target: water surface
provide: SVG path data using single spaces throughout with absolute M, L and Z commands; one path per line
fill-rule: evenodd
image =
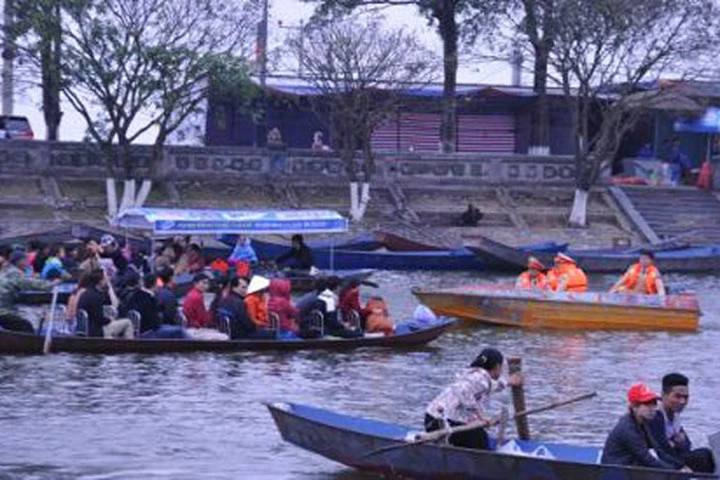
M 325 352 L 91 356 L 61 354 L 44 357 L 0 357 L 0 479 L 66 480 L 165 479 L 308 479 L 349 480 L 377 478 L 359 474 L 283 442 L 262 402 L 279 400 L 299 402 L 379 419 L 420 426 L 425 404 L 485 346 L 496 346 L 509 355 L 522 355 L 526 374 L 527 407 L 531 407 L 595 390 L 599 398 L 531 417 L 530 431 L 536 437 L 599 445 L 625 407 L 624 392 L 633 381 L 646 381 L 658 390 L 662 374 L 678 370 L 691 377 L 691 401 L 683 420 L 694 443 L 705 443 L 705 436 L 720 429 L 720 411 L 715 407 L 720 388 L 716 355 L 720 339 L 720 281 L 711 276 L 670 276 L 669 282 L 700 292 L 704 315 L 699 333 L 567 332 L 537 332 L 474 326 L 457 328 L 428 346 L 406 351 L 362 350 L 347 353 Z M 397 318 L 410 314 L 416 305 L 409 286 L 453 286 L 471 282 L 505 281 L 509 279 L 465 273 L 407 273 L 387 272 L 374 275 Z M 601 283 L 608 286 L 614 278 L 606 277 Z M 501 396 L 495 406 L 509 398 Z

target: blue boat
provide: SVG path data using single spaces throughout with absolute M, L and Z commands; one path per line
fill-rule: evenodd
M 499 451 L 486 451 L 461 448 L 439 443 L 426 443 L 385 450 L 380 449 L 408 442 L 419 431 L 400 425 L 350 416 L 308 406 L 289 403 L 274 403 L 267 406 L 283 439 L 299 447 L 358 470 L 384 475 L 393 478 L 406 478 L 436 480 L 682 480 L 719 478 L 713 474 L 685 473 L 648 468 L 600 465 L 601 449 L 597 447 L 579 446 L 558 443 L 512 440 Z
M 471 271 L 485 269 L 485 263 L 478 259 L 473 253 L 466 249 L 450 251 L 424 252 L 372 252 L 347 250 L 315 249 L 313 253 L 316 268 L 325 269 L 341 269 L 345 270 L 368 269 L 403 270 L 407 271 L 422 270 Z
M 305 240 L 308 247 L 312 249 L 325 249 L 367 251 L 377 250 L 383 246 L 372 232 L 365 232 L 360 234 L 350 237 L 336 239 L 328 238 L 313 240 Z M 252 245 L 260 261 L 275 259 L 290 248 L 290 244 L 282 244 L 252 239 Z M 232 248 L 236 244 L 238 235 L 221 235 L 218 240 Z
M 655 252 L 655 262 L 662 273 L 674 272 L 711 272 L 720 270 L 720 244 L 693 247 Z M 635 251 L 621 252 L 610 250 L 571 250 L 567 253 L 587 272 L 600 273 L 618 273 L 623 272 L 637 260 L 639 254 Z

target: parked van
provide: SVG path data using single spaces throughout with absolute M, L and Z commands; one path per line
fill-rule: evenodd
M 0 140 L 7 139 L 30 140 L 34 140 L 34 133 L 26 116 L 14 116 L 0 115 Z

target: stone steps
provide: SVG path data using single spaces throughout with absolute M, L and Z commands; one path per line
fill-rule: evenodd
M 713 193 L 690 188 L 622 187 L 623 191 L 638 213 L 659 238 L 666 239 L 681 235 L 686 242 L 696 244 L 703 244 L 720 243 L 720 202 Z

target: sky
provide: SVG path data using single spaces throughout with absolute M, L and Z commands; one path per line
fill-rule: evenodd
M 281 45 L 285 37 L 294 30 L 279 27 L 278 21 L 285 27 L 299 26 L 301 22 L 306 22 L 312 14 L 314 6 L 299 0 L 270 0 L 270 16 L 268 26 L 270 48 Z M 396 28 L 403 28 L 412 32 L 432 51 L 440 58 L 442 54 L 441 43 L 434 27 L 428 25 L 426 19 L 419 15 L 416 8 L 409 6 L 399 6 L 386 9 L 383 13 L 387 25 Z M 460 83 L 510 84 L 511 79 L 511 69 L 506 62 L 482 63 L 462 61 L 458 77 Z M 16 91 L 15 100 L 15 114 L 27 116 L 34 131 L 35 139 L 45 139 L 44 121 L 41 109 L 41 96 L 38 88 L 27 88 L 23 91 Z M 60 139 L 66 141 L 79 141 L 85 136 L 86 124 L 84 120 L 67 102 L 63 102 L 62 109 L 64 113 L 60 129 Z M 148 133 L 141 138 L 139 143 L 151 143 L 153 139 L 152 133 Z M 271 69 L 270 74 L 292 72 L 273 72 Z

